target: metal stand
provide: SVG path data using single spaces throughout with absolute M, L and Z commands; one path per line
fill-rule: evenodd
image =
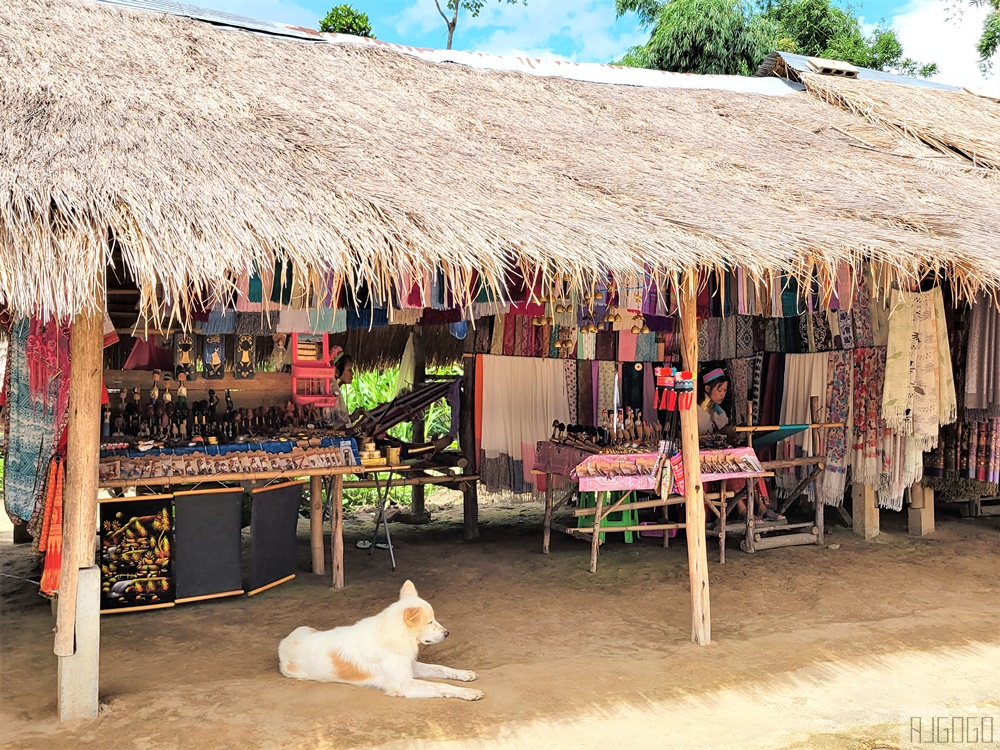
M 379 529 L 380 523 L 384 529 L 386 542 L 390 556 L 393 573 L 397 568 L 387 520 L 386 518 L 385 511 L 392 483 L 392 472 L 389 471 L 383 488 L 380 483 L 377 470 L 373 475 L 378 502 L 378 509 L 372 541 L 372 545 L 369 551 L 370 555 L 374 554 L 378 538 Z

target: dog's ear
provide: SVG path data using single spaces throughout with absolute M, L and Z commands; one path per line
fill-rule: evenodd
M 422 616 L 422 608 L 418 607 L 409 607 L 404 610 L 403 617 L 405 625 L 410 628 L 415 628 L 419 626 Z
M 400 591 L 400 599 L 411 597 L 418 597 L 417 591 L 413 583 L 408 579 L 403 585 Z

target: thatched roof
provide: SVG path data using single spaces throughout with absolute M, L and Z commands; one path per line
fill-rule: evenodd
M 650 269 L 665 275 L 689 267 L 741 263 L 752 276 L 873 257 L 903 275 L 940 267 L 971 283 L 1000 283 L 1000 263 L 995 253 L 996 184 L 959 170 L 927 170 L 920 160 L 881 153 L 844 134 L 855 118 L 800 94 L 779 98 L 708 91 L 678 91 L 592 84 L 431 64 L 384 50 L 285 41 L 222 30 L 197 22 L 73 0 L 0 0 L 0 296 L 14 310 L 74 313 L 100 300 L 99 275 L 107 262 L 109 232 L 125 246 L 125 263 L 150 306 L 158 295 L 172 304 L 197 289 L 218 293 L 232 276 L 284 252 L 308 279 L 332 270 L 350 284 L 367 282 L 378 297 L 404 274 L 441 264 L 456 286 L 476 270 L 495 285 L 508 265 L 570 275 L 577 284 L 606 271 L 627 275 Z
M 878 126 L 918 141 L 945 155 L 969 161 L 978 166 L 1000 170 L 1000 102 L 962 90 L 952 91 L 848 79 L 809 73 L 799 73 L 798 78 L 815 95 L 825 101 L 838 105 Z

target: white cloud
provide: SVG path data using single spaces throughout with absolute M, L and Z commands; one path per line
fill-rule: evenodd
M 614 0 L 528 0 L 527 4 L 494 1 L 489 2 L 475 19 L 464 10 L 460 16 L 455 36 L 455 48 L 496 54 L 565 59 L 581 62 L 607 63 L 620 56 L 628 48 L 644 41 L 649 36 L 639 32 L 633 19 L 616 23 Z M 429 33 L 440 29 L 444 40 L 444 23 L 431 0 L 415 0 L 396 19 L 396 31 L 404 37 L 414 32 Z
M 987 89 L 992 93 L 1000 93 L 1000 72 L 995 71 L 988 79 L 983 76 L 977 68 L 978 54 L 975 47 L 981 33 L 987 8 L 968 6 L 961 0 L 962 7 L 960 16 L 952 20 L 946 3 L 941 0 L 912 0 L 903 11 L 891 19 L 891 25 L 896 31 L 907 56 L 922 62 L 937 62 L 940 72 L 932 79 L 942 83 L 971 86 Z

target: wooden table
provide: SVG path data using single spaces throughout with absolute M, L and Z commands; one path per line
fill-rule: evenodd
M 310 481 L 310 537 L 313 573 L 325 575 L 325 559 L 322 528 L 324 507 L 323 498 L 323 482 L 328 480 L 327 497 L 331 507 L 331 532 L 332 588 L 344 588 L 343 495 L 345 487 L 382 488 L 378 475 L 383 473 L 402 474 L 431 471 L 448 472 L 440 476 L 410 477 L 394 482 L 395 486 L 418 484 L 452 484 L 478 480 L 478 475 L 457 474 L 451 473 L 451 467 L 400 464 L 381 466 L 342 466 L 323 468 L 216 474 L 189 476 L 110 480 L 100 483 L 98 487 L 110 489 L 132 487 L 163 487 L 196 485 L 206 483 L 227 483 L 250 484 L 308 476 Z M 343 481 L 347 474 L 366 478 L 351 482 Z

